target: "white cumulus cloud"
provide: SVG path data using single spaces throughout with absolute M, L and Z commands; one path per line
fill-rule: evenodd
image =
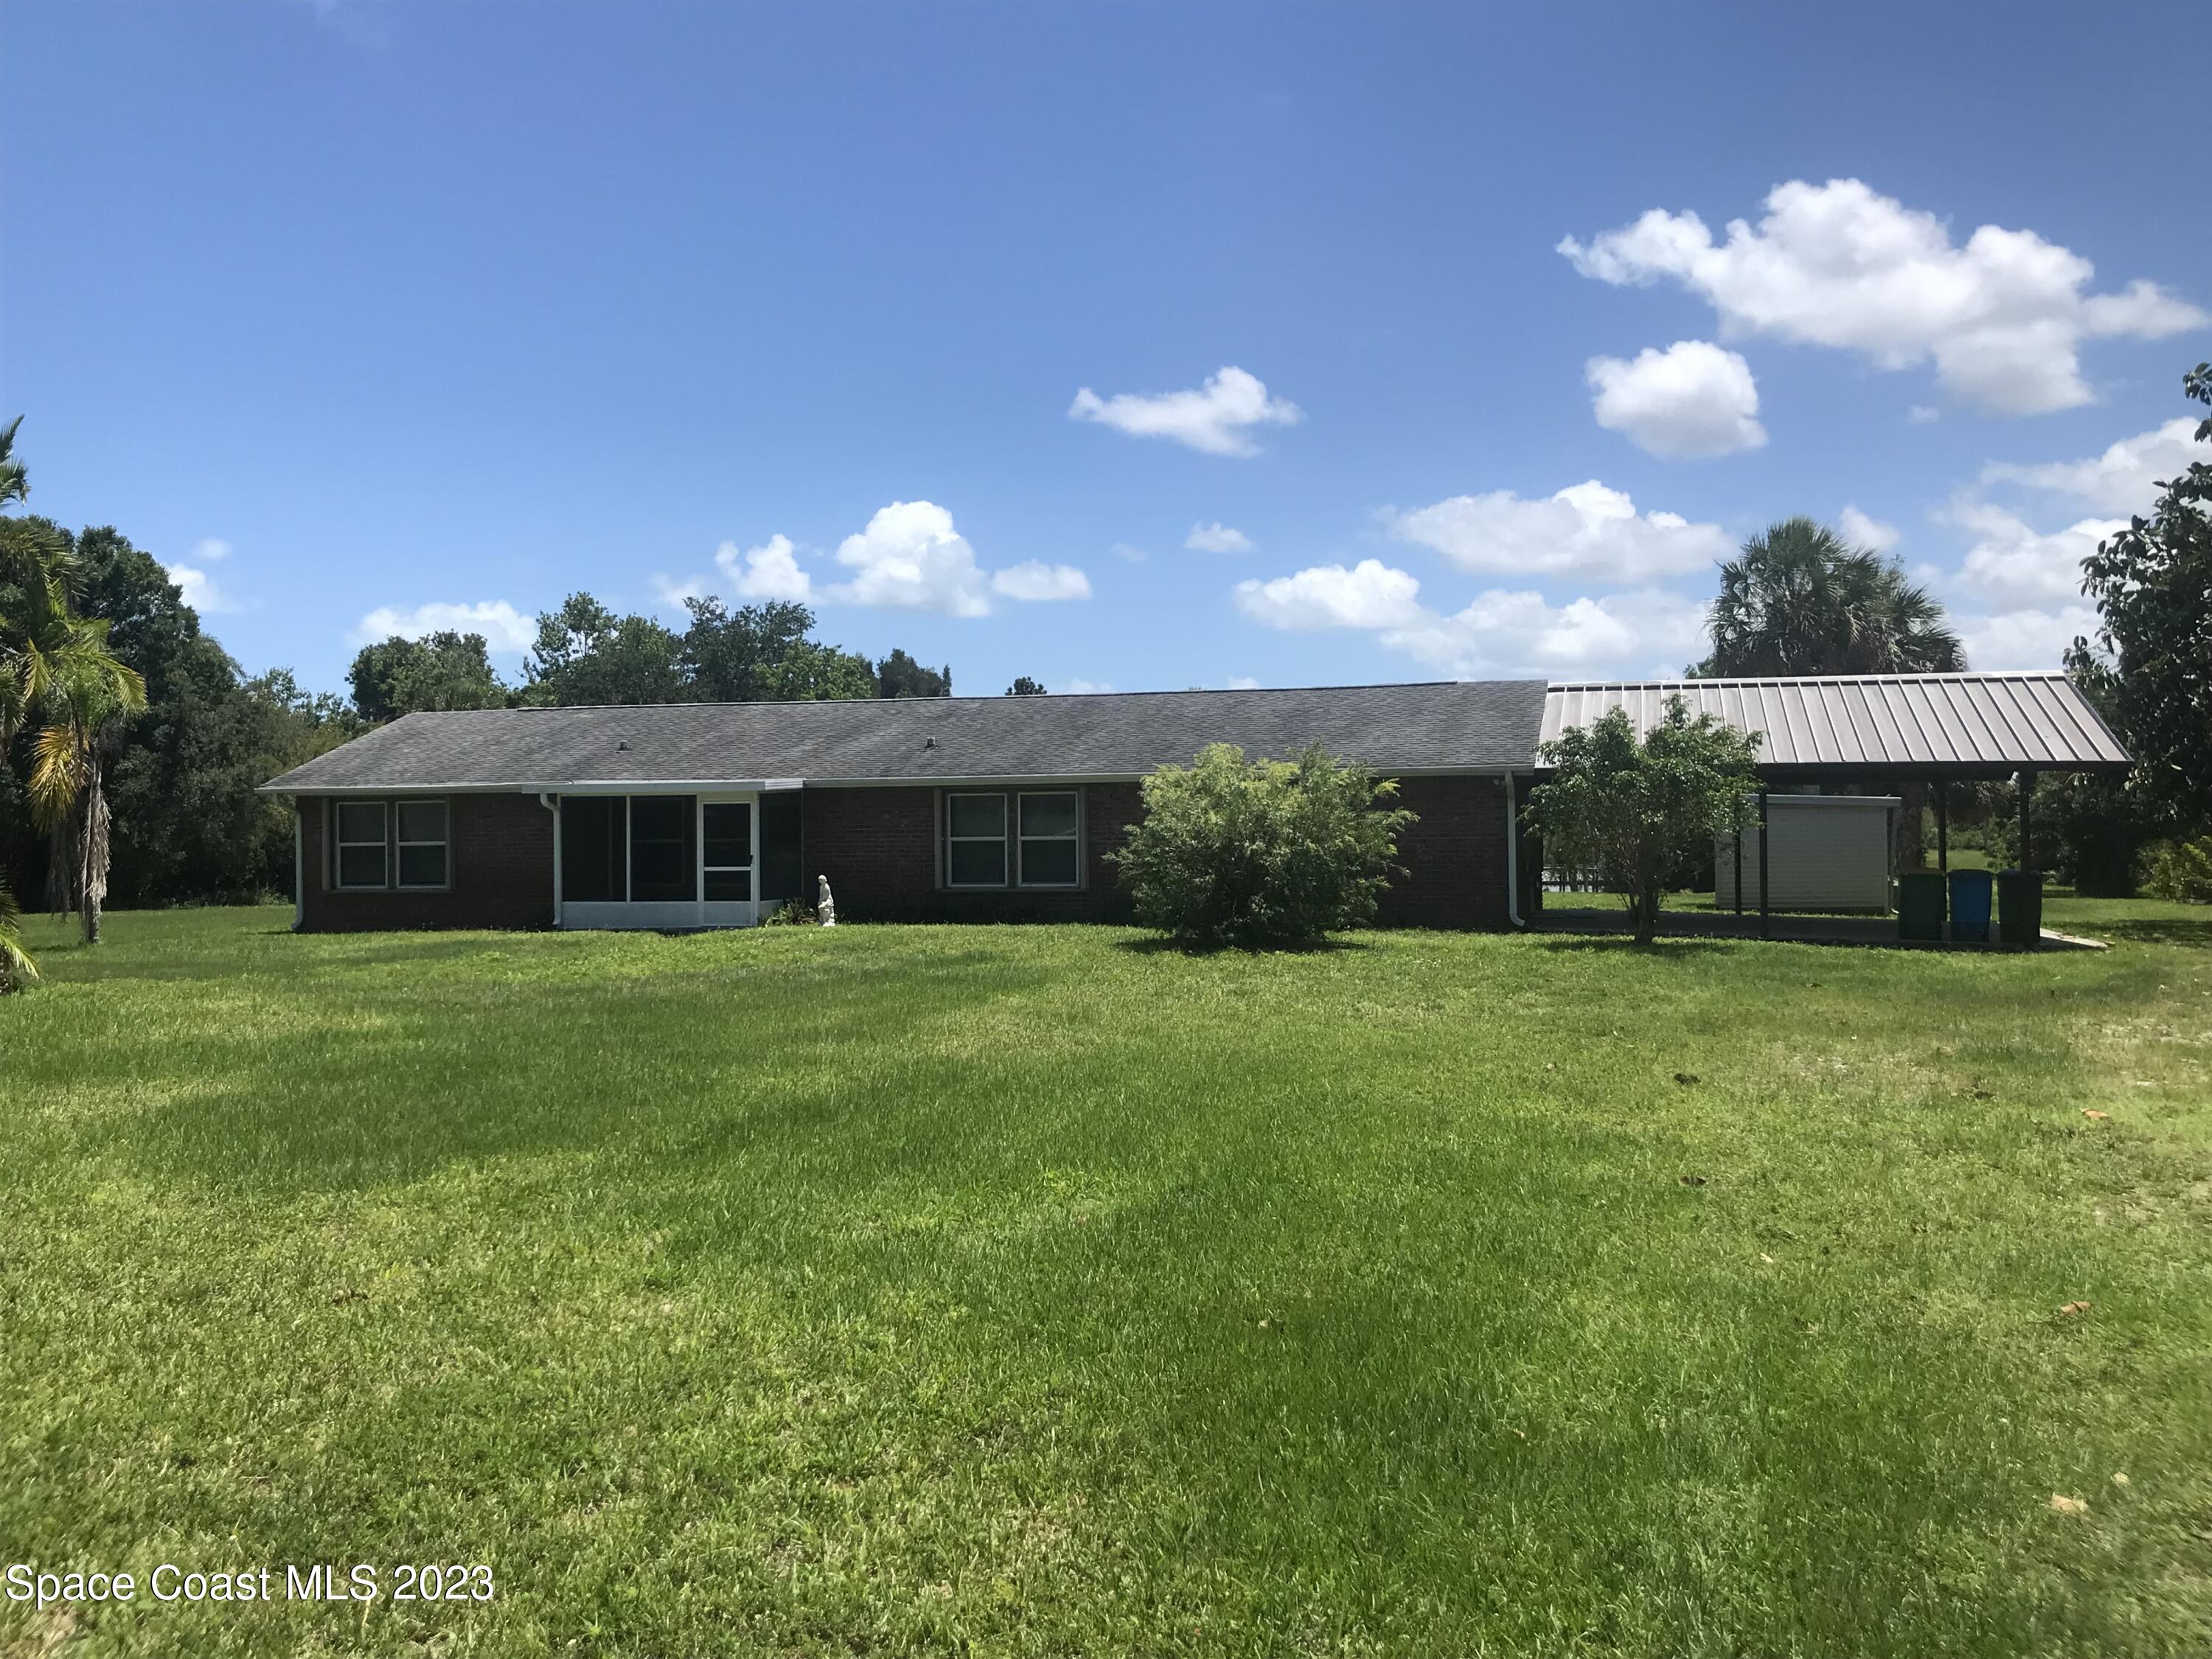
M 1569 572 L 1635 581 L 1697 571 L 1728 556 L 1734 549 L 1719 525 L 1692 522 L 1668 511 L 1638 514 L 1630 495 L 1591 479 L 1542 499 L 1524 499 L 1510 491 L 1456 496 L 1408 513 L 1387 508 L 1381 516 L 1392 536 L 1428 548 L 1465 570 L 1517 576 Z
M 228 541 L 217 538 L 204 538 L 194 544 L 187 556 L 190 562 L 197 565 L 221 562 L 231 556 L 234 550 Z
M 1705 341 L 1676 341 L 1663 352 L 1647 347 L 1632 361 L 1606 356 L 1591 357 L 1585 368 L 1599 426 L 1626 434 L 1640 448 L 1665 459 L 1706 459 L 1762 447 L 1768 436 L 1757 418 L 1759 400 L 1750 368 L 1742 356 Z
M 1071 419 L 1102 423 L 1130 435 L 1166 437 L 1206 453 L 1245 457 L 1259 453 L 1249 430 L 1261 425 L 1293 425 L 1304 416 L 1296 404 L 1270 396 L 1262 380 L 1238 367 L 1224 366 L 1200 388 L 1157 394 L 1118 394 L 1103 399 L 1087 386 L 1079 389 L 1067 412 Z
M 1033 560 L 987 572 L 945 508 L 927 501 L 896 501 L 875 513 L 862 531 L 843 538 L 834 557 L 850 574 L 842 581 L 817 581 L 790 537 L 779 533 L 752 547 L 726 540 L 714 554 L 722 586 L 740 600 L 856 605 L 972 617 L 991 614 L 996 597 L 1027 603 L 1086 599 L 1092 595 L 1088 575 L 1078 567 Z M 667 604 L 711 590 L 714 578 L 653 579 Z
M 993 592 L 1019 601 L 1043 602 L 1090 599 L 1092 593 L 1086 574 L 1079 568 L 1066 565 L 1052 565 L 1038 561 L 1029 561 L 994 573 L 990 581 Z
M 1959 577 L 1964 586 L 1990 598 L 2033 601 L 2077 600 L 2081 592 L 2081 563 L 2100 541 L 2126 527 L 2126 520 L 2085 519 L 2055 532 L 2039 532 L 2021 518 L 1994 503 L 1969 499 L 1954 501 L 1944 516 L 1976 538 L 1963 561 Z M 1978 657 L 1969 657 L 1979 667 Z
M 450 631 L 483 635 L 490 651 L 513 654 L 526 652 L 535 643 L 536 624 L 505 600 L 461 604 L 432 602 L 404 611 L 387 605 L 366 613 L 352 632 L 354 644 L 375 643 L 393 635 L 415 640 L 434 632 Z
M 1187 550 L 1220 554 L 1240 554 L 1254 551 L 1257 544 L 1243 531 L 1218 521 L 1194 524 L 1183 544 Z
M 1381 643 L 1432 668 L 1461 678 L 1521 673 L 1560 677 L 1613 673 L 1678 673 L 1682 663 L 1703 650 L 1705 608 L 1702 603 L 1655 590 L 1576 599 L 1555 605 L 1534 591 L 1491 590 L 1480 594 L 1465 609 L 1448 616 L 1428 616 L 1416 625 L 1385 631 Z
M 741 550 L 734 541 L 725 541 L 716 550 L 715 562 L 724 574 L 736 598 L 750 601 L 776 600 L 805 602 L 814 597 L 810 574 L 799 565 L 793 544 L 788 537 L 779 533 L 771 536 L 766 543 Z
M 228 593 L 220 586 L 205 570 L 182 562 L 164 566 L 168 580 L 178 587 L 184 604 L 202 613 L 233 612 L 240 608 Z
M 1838 528 L 1844 538 L 1853 545 L 1879 553 L 1887 553 L 1899 543 L 1902 534 L 1893 524 L 1874 518 L 1853 505 L 1847 504 L 1842 508 L 1838 520 Z
M 956 530 L 950 512 L 934 503 L 896 501 L 875 513 L 863 531 L 847 537 L 836 550 L 836 560 L 854 573 L 849 580 L 830 589 L 828 597 L 844 603 L 929 611 L 959 617 L 981 617 L 991 610 L 988 580 L 969 544 Z
M 1376 629 L 1413 624 L 1424 614 L 1416 599 L 1420 583 L 1411 574 L 1369 557 L 1349 568 L 1340 564 L 1310 568 L 1272 580 L 1246 580 L 1234 589 L 1237 605 L 1248 617 L 1274 628 L 1301 631 L 1330 628 Z
M 1848 178 L 1818 185 L 1794 179 L 1769 192 L 1759 223 L 1732 220 L 1720 241 L 1696 214 L 1654 210 L 1584 244 L 1570 235 L 1557 246 L 1583 275 L 1620 286 L 1671 278 L 1714 306 L 1724 339 L 1758 336 L 1856 351 L 1892 371 L 1933 361 L 1939 381 L 1956 398 L 1996 413 L 2025 415 L 2070 407 L 2093 399 L 2078 363 L 2080 343 L 2096 335 L 2152 339 L 2207 325 L 2212 316 L 2144 280 L 2113 295 L 2085 294 L 2094 270 L 2088 260 L 2031 232 L 1984 225 L 1957 246 L 1942 221 Z
M 1235 589 L 1237 605 L 1251 620 L 1291 632 L 1336 628 L 1373 631 L 1384 648 L 1407 656 L 1428 669 L 1462 678 L 1502 674 L 1571 675 L 1609 672 L 1674 672 L 1703 647 L 1705 606 L 1700 602 L 1652 589 L 1571 599 L 1555 605 L 1537 591 L 1488 590 L 1456 613 L 1440 613 L 1419 603 L 1419 581 L 1409 574 L 1369 559 L 1349 569 L 1340 565 L 1314 567 L 1271 581 L 1247 580 Z
M 2095 610 L 2084 603 L 2051 608 L 2032 607 L 1961 620 L 1959 632 L 1969 662 L 1978 670 L 1996 671 L 2051 669 L 2063 666 L 2064 653 L 2076 637 L 2094 637 L 2100 619 Z
M 2148 514 L 2160 492 L 2159 483 L 2184 473 L 2193 462 L 2212 462 L 2212 446 L 2195 442 L 2196 421 L 2179 416 L 2154 429 L 2111 444 L 2100 456 L 2077 461 L 2034 465 L 1991 464 L 1983 471 L 1984 482 L 2012 482 L 2065 495 L 2112 514 Z

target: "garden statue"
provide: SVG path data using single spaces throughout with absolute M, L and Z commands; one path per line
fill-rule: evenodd
M 825 927 L 836 926 L 834 896 L 826 876 L 817 876 L 817 914 L 819 925 Z

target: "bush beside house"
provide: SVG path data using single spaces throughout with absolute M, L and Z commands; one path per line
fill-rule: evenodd
M 1146 815 L 1113 857 L 1140 923 L 1200 947 L 1292 948 L 1319 943 L 1328 933 L 1370 924 L 1396 858 L 1396 836 L 1415 815 L 1388 805 L 1398 787 L 1315 746 L 1291 763 L 1250 759 L 1236 745 L 1213 744 L 1200 750 L 1191 767 L 1162 767 L 1142 787 Z

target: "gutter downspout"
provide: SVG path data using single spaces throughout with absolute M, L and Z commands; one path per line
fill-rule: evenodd
M 563 926 L 562 879 L 561 816 L 558 799 L 546 790 L 538 793 L 538 803 L 553 815 L 553 908 L 555 929 L 561 930 Z
M 296 933 L 304 929 L 304 834 L 300 798 L 295 796 L 295 918 L 291 930 Z
M 1508 885 L 1508 913 L 1511 927 L 1517 931 L 1525 930 L 1527 926 L 1520 912 L 1518 889 L 1518 817 L 1516 798 L 1516 777 L 1510 772 L 1504 776 L 1507 821 L 1506 832 L 1506 862 Z

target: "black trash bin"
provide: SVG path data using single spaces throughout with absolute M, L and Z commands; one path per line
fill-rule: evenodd
M 2033 948 L 2039 943 L 2042 927 L 2042 903 L 2045 872 L 2012 869 L 2000 872 L 1996 877 L 2000 940 L 2006 945 Z
M 1900 872 L 1896 878 L 1899 937 L 1905 940 L 1938 941 L 1943 937 L 1946 907 L 1945 878 L 1940 872 Z

